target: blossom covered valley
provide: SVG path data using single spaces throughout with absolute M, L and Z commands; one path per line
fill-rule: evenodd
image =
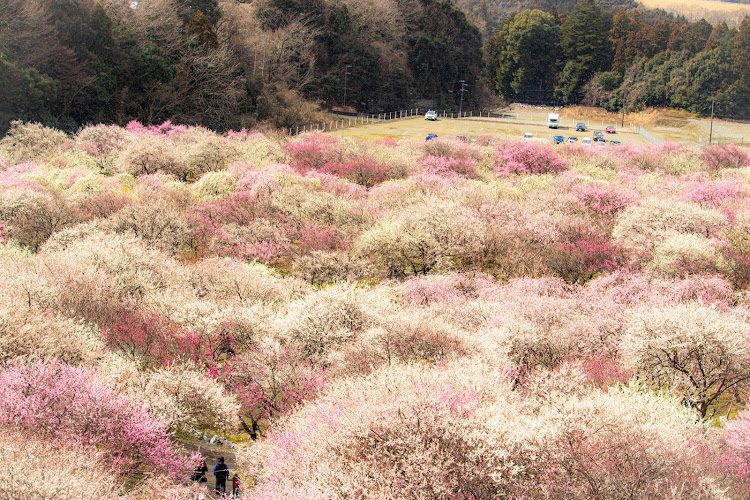
M 188 480 L 197 460 L 181 444 L 194 432 L 218 432 L 242 442 L 236 458 L 245 498 L 539 498 L 748 498 L 750 489 L 750 305 L 750 159 L 747 149 L 731 145 L 697 148 L 672 144 L 594 148 L 495 138 L 361 141 L 318 134 L 292 138 L 243 130 L 220 135 L 203 128 L 172 125 L 89 126 L 72 135 L 31 123 L 14 122 L 0 145 L 0 430 L 0 498 L 194 498 L 203 486 Z

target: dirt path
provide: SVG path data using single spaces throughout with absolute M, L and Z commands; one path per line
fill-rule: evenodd
M 212 472 L 214 467 L 217 463 L 218 457 L 223 457 L 225 462 L 229 468 L 230 476 L 227 481 L 227 493 L 231 494 L 232 475 L 237 472 L 244 486 L 246 486 L 242 472 L 238 470 L 236 463 L 236 456 L 235 449 L 223 446 L 213 445 L 205 441 L 197 439 L 186 441 L 181 441 L 181 444 L 184 448 L 186 454 L 190 455 L 194 453 L 199 453 L 206 458 L 206 464 L 209 470 L 206 475 L 207 479 L 207 483 L 202 483 L 208 491 L 206 495 L 206 499 L 215 499 L 220 498 L 214 494 L 215 478 Z

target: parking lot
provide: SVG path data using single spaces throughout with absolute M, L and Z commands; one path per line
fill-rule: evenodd
M 592 137 L 594 130 L 603 130 L 608 125 L 616 126 L 614 123 L 596 124 L 585 132 L 575 132 L 576 119 L 561 117 L 561 126 L 557 129 L 548 129 L 545 116 L 540 117 L 532 114 L 525 115 L 519 114 L 518 118 L 502 118 L 474 117 L 458 118 L 439 117 L 437 121 L 427 121 L 421 116 L 379 122 L 331 131 L 332 134 L 341 136 L 374 139 L 388 137 L 396 139 L 407 138 L 425 138 L 430 132 L 442 136 L 463 136 L 469 139 L 490 136 L 500 139 L 521 139 L 527 133 L 531 133 L 534 141 L 552 143 L 554 135 L 564 135 L 566 142 L 569 136 L 576 136 L 580 140 L 584 137 Z M 626 125 L 625 128 L 616 127 L 616 134 L 604 134 L 608 143 L 612 138 L 625 143 L 645 143 L 644 139 L 638 135 L 637 130 Z

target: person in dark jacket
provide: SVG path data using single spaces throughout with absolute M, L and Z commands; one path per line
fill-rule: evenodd
M 225 495 L 226 490 L 226 480 L 229 475 L 229 470 L 227 466 L 224 462 L 224 457 L 219 457 L 216 465 L 213 470 L 215 476 L 216 482 L 215 490 L 217 494 Z

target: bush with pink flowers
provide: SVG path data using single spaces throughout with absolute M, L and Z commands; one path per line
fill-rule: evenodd
M 148 471 L 167 474 L 174 478 L 185 477 L 187 461 L 181 457 L 167 432 L 168 423 L 154 416 L 143 406 L 116 392 L 103 381 L 98 380 L 94 371 L 81 367 L 76 368 L 59 362 L 49 362 L 44 364 L 6 364 L 0 372 L 0 382 L 4 388 L 4 395 L 0 403 L 0 426 L 20 429 L 24 433 L 46 437 L 90 448 L 101 454 L 102 461 L 116 474 L 134 476 Z
M 566 160 L 558 156 L 554 150 L 548 145 L 530 141 L 514 141 L 503 143 L 495 147 L 496 155 L 496 163 L 494 169 L 499 175 L 518 174 L 539 174 L 558 173 L 568 168 L 568 164 Z
M 704 147 L 701 152 L 703 161 L 708 172 L 715 172 L 724 169 L 735 169 L 744 167 L 750 165 L 750 154 L 745 148 L 740 148 L 733 144 L 721 145 Z

